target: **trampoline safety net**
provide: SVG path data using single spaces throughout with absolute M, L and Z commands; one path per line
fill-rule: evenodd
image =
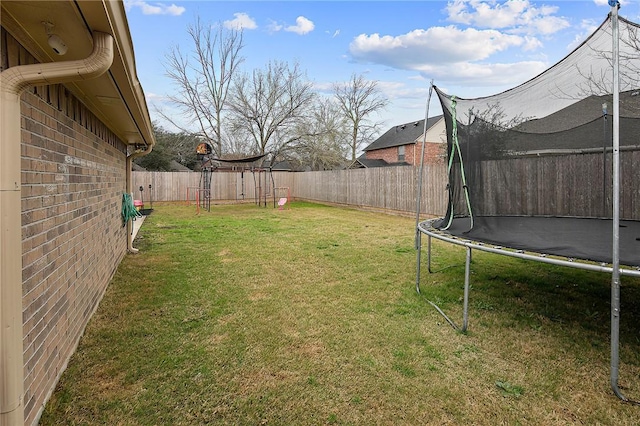
M 482 217 L 561 217 L 610 219 L 612 215 L 612 144 L 613 116 L 612 21 L 609 16 L 589 38 L 558 63 L 536 77 L 514 88 L 489 97 L 466 99 L 450 95 L 434 87 L 443 108 L 447 131 L 449 177 L 448 181 L 449 203 L 445 217 L 437 226 L 443 229 L 451 226 L 454 219 L 467 218 L 463 229 L 467 232 L 479 224 Z M 640 220 L 640 25 L 619 17 L 619 132 L 621 175 L 621 220 Z

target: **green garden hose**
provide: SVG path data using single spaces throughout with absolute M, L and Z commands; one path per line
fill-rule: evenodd
M 123 193 L 122 202 L 122 209 L 121 213 L 123 222 L 123 228 L 129 220 L 135 220 L 135 218 L 143 216 L 139 212 L 135 207 L 133 203 L 132 196 L 127 193 Z

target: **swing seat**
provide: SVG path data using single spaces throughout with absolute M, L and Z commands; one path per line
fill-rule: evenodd
M 288 201 L 286 197 L 279 198 L 278 205 L 281 210 L 283 207 L 287 202 Z

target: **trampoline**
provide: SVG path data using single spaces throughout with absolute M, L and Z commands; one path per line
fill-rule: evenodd
M 416 213 L 416 240 L 417 258 L 416 291 L 420 293 L 422 236 L 427 235 L 427 268 L 431 272 L 432 238 L 465 247 L 466 251 L 462 332 L 467 330 L 472 249 L 529 260 L 611 274 L 611 388 L 621 400 L 638 404 L 623 395 L 618 386 L 619 352 L 620 276 L 640 276 L 640 127 L 640 26 L 619 16 L 617 2 L 600 27 L 584 42 L 561 61 L 531 80 L 504 92 L 483 98 L 467 99 L 447 94 L 431 83 L 427 104 L 427 118 L 431 95 L 434 90 L 442 106 L 447 132 L 447 210 L 443 217 L 420 221 L 423 163 L 420 167 Z M 458 328 L 436 304 L 430 302 L 454 327 Z

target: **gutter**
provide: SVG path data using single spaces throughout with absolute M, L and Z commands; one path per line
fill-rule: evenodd
M 20 98 L 22 92 L 31 85 L 48 85 L 95 78 L 103 74 L 111 67 L 114 58 L 113 38 L 110 34 L 93 32 L 93 51 L 87 59 L 70 61 L 27 65 L 8 68 L 0 73 L 0 258 L 0 425 L 24 425 L 24 405 L 22 293 L 21 180 L 21 131 Z

